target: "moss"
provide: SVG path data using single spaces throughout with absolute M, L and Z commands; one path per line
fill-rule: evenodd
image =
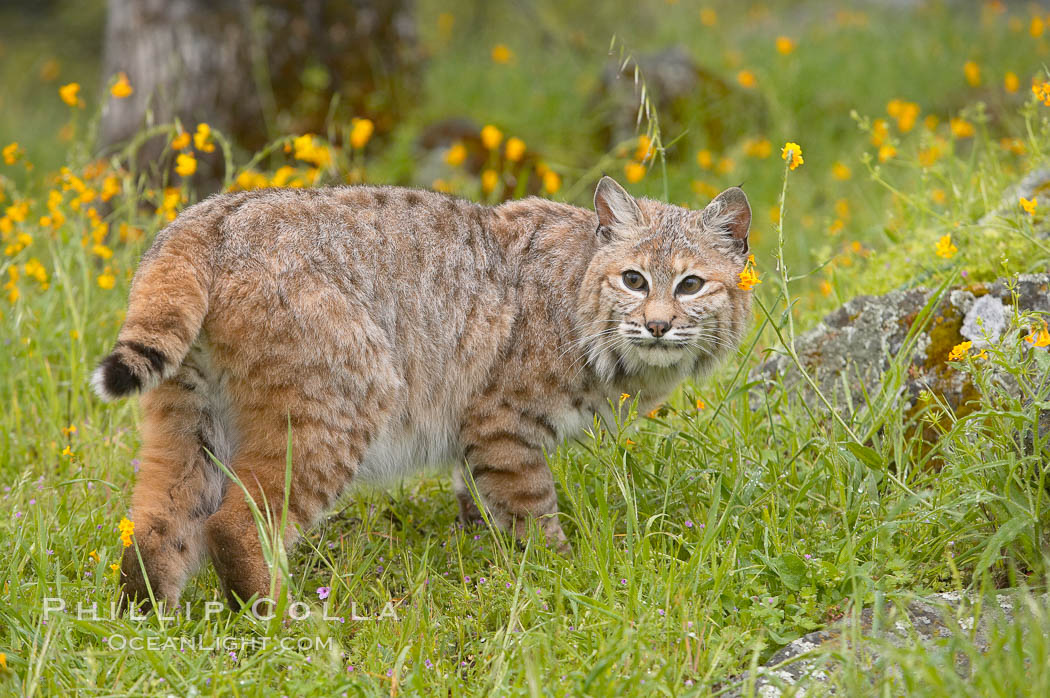
M 963 322 L 963 315 L 951 305 L 945 303 L 943 311 L 935 317 L 928 332 L 930 340 L 926 353 L 925 368 L 942 376 L 948 368 L 948 356 L 952 349 L 964 339 L 960 333 Z

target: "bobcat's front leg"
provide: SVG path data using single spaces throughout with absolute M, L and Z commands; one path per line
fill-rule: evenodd
M 500 426 L 480 424 L 465 430 L 465 453 L 468 465 L 482 503 L 496 524 L 519 538 L 527 535 L 529 519 L 536 519 L 544 534 L 548 543 L 564 553 L 570 552 L 571 548 L 558 520 L 558 506 L 553 477 L 544 457 L 542 440 L 524 426 L 508 429 Z

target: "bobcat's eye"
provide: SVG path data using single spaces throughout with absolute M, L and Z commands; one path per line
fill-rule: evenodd
M 622 279 L 625 286 L 629 289 L 637 291 L 644 291 L 647 287 L 647 283 L 645 277 L 639 272 L 632 270 L 623 272 Z
M 691 295 L 697 293 L 704 285 L 705 281 L 698 276 L 692 275 L 683 279 L 678 285 L 676 290 L 676 294 L 681 295 Z

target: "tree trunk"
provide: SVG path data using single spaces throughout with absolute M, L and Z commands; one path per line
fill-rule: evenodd
M 252 152 L 280 133 L 323 132 L 334 94 L 339 93 L 337 120 L 360 114 L 373 118 L 381 134 L 395 123 L 405 90 L 411 89 L 420 57 L 409 0 L 108 0 L 103 81 L 107 87 L 115 73 L 126 72 L 135 92 L 123 100 L 107 99 L 101 122 L 100 145 L 111 150 L 150 124 L 167 123 L 178 117 L 189 131 L 203 121 L 229 136 L 236 145 Z M 158 138 L 143 146 L 137 159 L 140 166 L 156 162 L 167 141 Z M 208 161 L 202 161 L 202 179 L 208 179 Z

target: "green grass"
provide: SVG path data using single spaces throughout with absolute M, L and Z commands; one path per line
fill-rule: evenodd
M 2 111 L 0 147 L 18 139 L 36 168 L 0 165 L 3 207 L 28 199 L 30 214 L 4 235 L 0 272 L 0 315 L 0 650 L 7 656 L 0 691 L 18 694 L 401 694 L 704 695 L 855 605 L 936 591 L 1046 585 L 1049 518 L 1045 458 L 1010 436 L 1030 430 L 1050 398 L 1047 353 L 1024 351 L 1014 331 L 982 361 L 946 368 L 975 374 L 981 408 L 959 416 L 932 397 L 914 416 L 894 397 L 904 356 L 872 404 L 835 421 L 818 401 L 802 401 L 779 384 L 758 392 L 747 376 L 766 351 L 785 351 L 796 331 L 850 297 L 919 281 L 930 286 L 1045 269 L 1050 257 L 1035 220 L 1018 210 L 978 225 L 1022 173 L 1047 164 L 1048 108 L 1033 102 L 1026 86 L 1046 61 L 1048 37 L 1034 38 L 991 9 L 958 12 L 951 6 L 841 17 L 818 4 L 773 3 L 757 14 L 719 6 L 717 27 L 701 27 L 697 8 L 685 2 L 642 11 L 606 4 L 563 10 L 541 1 L 534 10 L 492 11 L 473 28 L 457 5 L 452 39 L 439 36 L 436 3 L 421 3 L 420 22 L 431 58 L 424 76 L 425 97 L 398 130 L 353 156 L 338 142 L 334 166 L 320 181 L 337 181 L 363 168 L 368 181 L 403 181 L 412 171 L 411 137 L 432 119 L 463 114 L 523 138 L 564 179 L 558 197 L 586 205 L 596 162 L 619 176 L 633 149 L 605 152 L 597 133 L 609 116 L 591 96 L 612 37 L 634 54 L 676 42 L 729 81 L 744 67 L 757 73 L 757 111 L 726 115 L 721 134 L 700 131 L 701 112 L 720 105 L 695 104 L 682 124 L 660 115 L 664 158 L 631 190 L 700 206 L 694 179 L 720 188 L 744 180 L 756 209 L 757 303 L 755 326 L 740 352 L 707 382 L 683 387 L 655 416 L 638 415 L 561 449 L 550 458 L 574 555 L 561 558 L 533 540 L 522 548 L 490 529 L 461 530 L 448 478 L 432 474 L 396 483 L 387 490 L 357 490 L 290 555 L 291 589 L 313 612 L 308 620 L 264 623 L 225 610 L 206 617 L 206 603 L 219 598 L 214 572 L 201 572 L 186 588 L 189 617 L 140 621 L 108 616 L 118 590 L 110 565 L 122 555 L 117 524 L 126 513 L 138 442 L 135 404 L 103 405 L 88 392 L 88 373 L 116 335 L 135 262 L 163 221 L 154 211 L 161 195 L 123 174 L 104 240 L 113 258 L 92 251 L 97 225 L 71 206 L 77 187 L 62 192 L 63 225 L 44 226 L 51 172 L 63 163 L 82 175 L 91 151 L 82 137 L 61 145 L 53 135 L 70 115 L 55 94 L 55 84 L 24 83 L 24 101 L 58 117 L 36 120 Z M 847 693 L 1046 695 L 1046 609 L 1036 605 L 976 661 L 981 675 L 966 683 L 948 674 L 945 654 L 905 646 L 875 668 L 850 658 L 839 681 Z M 899 154 L 884 163 L 864 159 L 876 150 L 857 121 L 882 117 L 891 98 L 912 100 L 941 124 L 889 135 Z M 716 138 L 735 169 L 720 175 L 700 169 L 694 155 Z M 778 149 L 787 140 L 801 143 L 806 163 L 787 174 Z M 481 197 L 476 175 L 449 167 L 447 176 L 464 194 Z M 28 49 L 34 26 L 8 51 L 26 66 L 41 56 Z M 744 155 L 744 140 L 765 137 L 774 148 L 768 159 Z M 952 138 L 946 121 L 961 114 L 976 127 L 973 137 Z M 516 53 L 510 66 L 489 61 L 490 47 L 502 41 Z M 950 260 L 935 256 L 934 243 L 947 232 L 960 250 Z M 983 86 L 967 86 L 961 66 L 970 59 L 982 66 Z M 798 42 L 789 58 L 776 53 L 772 41 L 783 33 Z M 1022 89 L 1011 95 L 1000 87 L 1005 70 L 1018 72 Z M 917 155 L 941 138 L 942 156 L 923 167 Z M 1018 396 L 993 379 L 992 368 L 1025 386 Z M 343 620 L 322 620 L 318 587 L 331 587 L 327 613 Z M 932 444 L 916 439 L 917 419 L 941 436 Z M 98 604 L 100 618 L 76 618 L 76 603 Z M 44 618 L 47 597 L 63 598 L 68 609 Z M 143 239 L 119 239 L 121 223 L 144 230 Z M 1004 136 L 1024 142 L 1023 156 L 1001 148 Z M 946 648 L 974 654 L 962 632 Z M 134 637 L 157 644 L 151 651 L 122 647 Z M 832 176 L 836 160 L 853 169 L 849 181 Z M 353 620 L 382 612 L 390 602 L 398 618 Z M 86 86 L 90 109 L 74 115 L 83 130 L 95 105 Z M 32 275 L 35 258 L 46 271 L 46 285 Z M 783 209 L 783 230 L 773 224 L 772 208 Z M 786 316 L 785 288 L 796 313 Z M 233 151 L 236 168 L 250 156 Z M 115 288 L 98 283 L 111 272 Z

